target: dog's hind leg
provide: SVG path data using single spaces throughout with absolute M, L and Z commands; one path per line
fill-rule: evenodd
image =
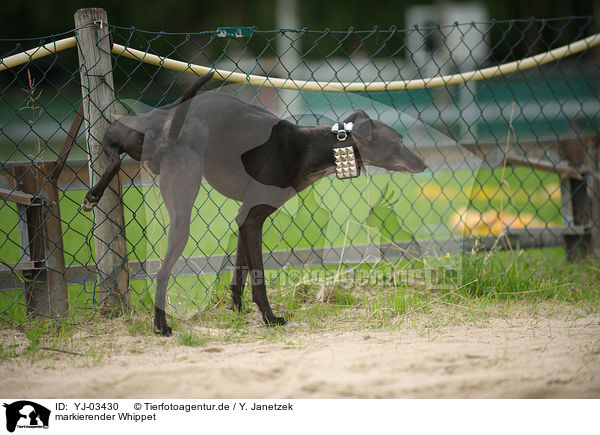
M 172 330 L 167 323 L 165 311 L 166 307 L 166 295 L 168 283 L 172 268 L 182 253 L 189 237 L 190 219 L 194 202 L 198 193 L 202 178 L 202 163 L 200 157 L 193 151 L 188 149 L 179 151 L 175 154 L 165 155 L 161 162 L 160 190 L 169 214 L 170 220 L 167 249 L 164 259 L 157 277 L 155 300 L 154 332 L 167 336 L 171 335 Z
M 253 300 L 257 305 L 262 315 L 264 321 L 268 326 L 285 325 L 285 320 L 280 317 L 276 317 L 273 313 L 267 298 L 262 253 L 262 236 L 263 224 L 266 218 L 277 209 L 275 207 L 267 205 L 255 205 L 248 213 L 240 227 L 239 232 L 240 241 L 248 266 L 253 295 Z
M 109 133 L 105 135 L 103 146 L 104 151 L 108 157 L 109 163 L 106 169 L 94 186 L 89 189 L 85 196 L 81 206 L 84 211 L 91 211 L 94 206 L 96 206 L 103 194 L 106 188 L 110 182 L 118 172 L 120 167 L 120 154 L 117 148 L 113 144 L 112 135 Z

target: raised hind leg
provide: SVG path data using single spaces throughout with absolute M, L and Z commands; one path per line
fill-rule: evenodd
M 85 196 L 81 206 L 83 211 L 91 211 L 98 203 L 108 185 L 118 172 L 120 167 L 120 154 L 119 150 L 115 144 L 112 135 L 110 132 L 105 135 L 103 142 L 103 149 L 109 160 L 108 165 L 98 181 L 89 189 Z M 91 179 L 91 172 L 90 174 L 90 181 Z

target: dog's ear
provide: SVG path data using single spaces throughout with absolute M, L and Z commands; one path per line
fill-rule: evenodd
M 369 142 L 372 138 L 372 121 L 366 113 L 362 110 L 357 110 L 347 117 L 344 121 L 345 123 L 352 122 L 353 124 L 352 135 L 356 138 L 362 141 Z
M 369 118 L 355 123 L 352 132 L 355 138 L 363 141 L 370 142 L 372 138 L 372 122 Z
M 345 123 L 352 122 L 353 124 L 352 135 L 357 139 L 363 142 L 367 142 L 371 141 L 372 137 L 372 121 L 366 113 L 362 110 L 356 110 L 344 120 Z
M 364 111 L 359 109 L 360 110 L 357 110 L 351 114 L 345 119 L 344 118 L 344 122 L 349 123 L 347 122 L 352 122 L 354 123 L 364 119 L 370 119 L 368 115 Z

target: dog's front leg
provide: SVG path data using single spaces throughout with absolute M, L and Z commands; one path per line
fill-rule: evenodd
M 273 313 L 267 298 L 262 255 L 262 230 L 264 221 L 272 212 L 276 210 L 273 206 L 259 205 L 251 209 L 246 218 L 239 231 L 240 243 L 242 244 L 249 270 L 248 271 L 252 287 L 253 299 L 261 312 L 264 322 L 269 326 L 285 325 L 286 321 L 281 317 L 276 317 Z
M 232 297 L 234 308 L 240 312 L 242 308 L 242 298 L 244 286 L 247 278 L 248 270 L 248 266 L 243 246 L 241 242 L 241 237 L 238 236 L 235 265 L 230 286 L 229 287 L 232 293 Z

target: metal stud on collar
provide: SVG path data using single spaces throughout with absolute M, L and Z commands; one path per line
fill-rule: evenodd
M 336 170 L 336 175 L 338 179 L 354 178 L 360 175 L 360 169 L 357 163 L 352 144 L 351 146 L 334 148 L 334 154 Z
M 334 154 L 336 173 L 337 178 L 340 179 L 354 178 L 360 175 L 360 168 L 357 161 L 354 150 L 354 146 L 352 144 L 348 146 L 334 147 Z M 337 135 L 338 142 L 344 142 L 352 130 L 353 124 L 351 123 L 337 123 L 332 126 L 331 132 Z

